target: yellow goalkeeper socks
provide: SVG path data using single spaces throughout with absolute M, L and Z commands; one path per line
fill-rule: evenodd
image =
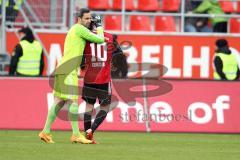
M 51 107 L 49 111 L 48 110 L 48 114 L 46 122 L 44 127 L 43 132 L 49 134 L 50 132 L 51 126 L 53 122 L 54 122 L 57 116 L 57 115 L 59 112 L 61 108 L 61 106 L 54 103 Z
M 71 105 L 70 103 L 68 115 L 70 122 L 71 120 L 71 125 L 73 133 L 75 136 L 79 136 L 80 134 L 78 123 L 78 105 L 76 103 L 72 103 Z

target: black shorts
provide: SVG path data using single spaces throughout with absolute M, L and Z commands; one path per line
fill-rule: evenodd
M 96 103 L 96 99 L 100 100 L 99 101 L 99 104 L 104 106 L 105 105 L 109 105 L 111 102 L 111 87 L 110 83 L 100 84 L 92 84 L 84 83 L 82 95 L 82 99 L 86 101 L 88 103 L 94 105 Z

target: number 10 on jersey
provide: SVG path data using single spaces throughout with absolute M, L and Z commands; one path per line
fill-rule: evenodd
M 92 56 L 92 62 L 106 62 L 107 60 L 107 54 L 106 43 L 99 44 L 93 43 L 90 44 Z

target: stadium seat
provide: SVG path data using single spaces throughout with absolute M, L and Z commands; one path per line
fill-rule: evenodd
M 236 9 L 237 13 L 240 13 L 240 2 L 237 2 L 237 11 Z
M 155 31 L 163 31 L 176 32 L 176 26 L 175 22 L 174 17 L 170 16 L 158 16 L 156 17 L 155 18 Z
M 137 9 L 140 11 L 158 11 L 160 9 L 159 5 L 159 1 L 157 0 L 138 0 L 138 5 Z
M 122 20 L 122 16 L 116 15 L 108 15 L 106 16 L 105 17 L 105 22 L 104 20 L 105 24 L 105 29 L 108 30 L 116 30 L 120 31 L 121 30 Z
M 88 5 L 89 9 L 98 10 L 106 10 L 110 9 L 109 0 L 88 0 Z
M 122 8 L 122 0 L 113 0 L 113 4 L 112 9 L 115 10 L 121 10 Z M 134 10 L 135 8 L 134 4 L 134 0 L 126 0 L 125 3 L 126 1 L 125 8 L 127 10 Z
M 181 1 L 179 0 L 162 0 L 162 9 L 161 7 L 162 11 L 167 12 L 178 12 L 179 10 Z
M 151 22 L 150 17 L 146 16 L 131 16 L 130 19 L 130 30 L 133 31 L 151 31 Z
M 230 13 L 234 12 L 234 9 L 233 2 L 229 1 L 221 1 L 219 2 L 221 7 L 225 13 Z
M 235 18 L 231 18 L 230 21 L 230 33 L 240 33 L 240 19 Z

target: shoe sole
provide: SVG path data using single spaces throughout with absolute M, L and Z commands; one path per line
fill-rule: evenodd
M 93 143 L 89 143 L 77 142 L 72 142 L 72 144 L 78 144 L 76 143 L 83 144 L 91 144 Z
M 40 137 L 40 139 L 44 142 L 48 144 L 52 144 L 56 142 L 54 142 L 52 143 L 45 140 L 44 138 Z
M 92 142 L 88 143 L 85 143 L 77 141 L 72 141 L 73 144 L 79 143 L 82 144 L 92 144 Z
M 43 142 L 48 143 L 44 138 L 40 138 Z

